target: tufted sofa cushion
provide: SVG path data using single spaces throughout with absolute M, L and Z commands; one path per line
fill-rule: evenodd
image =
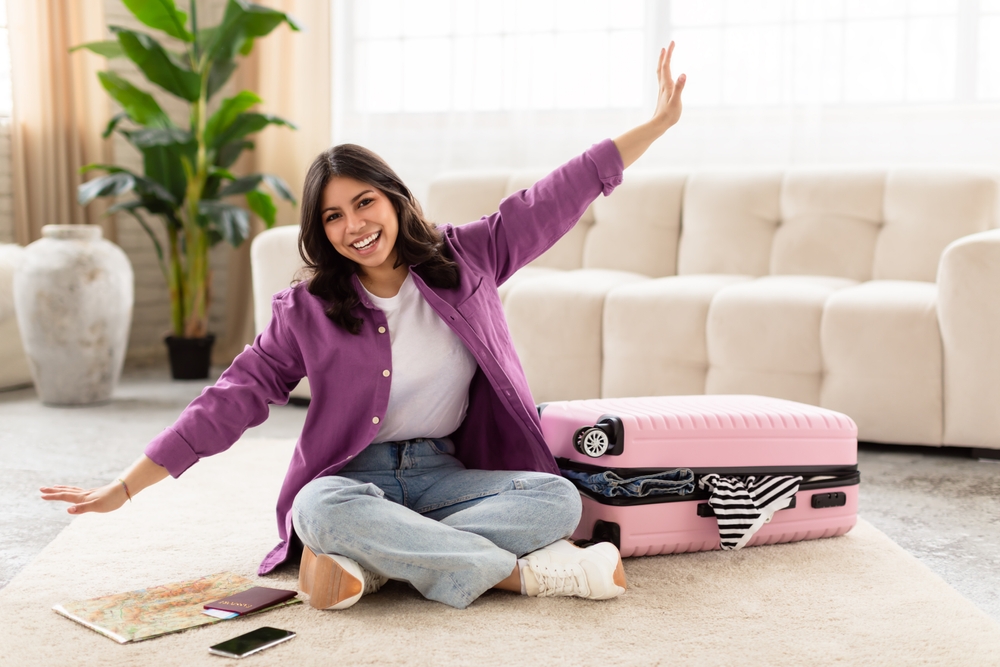
M 876 242 L 882 225 L 882 206 L 884 195 L 885 171 L 791 170 L 784 175 L 780 197 L 780 220 L 773 237 L 769 273 L 776 275 L 816 275 L 840 277 L 860 281 L 871 279 Z
M 631 173 L 610 197 L 597 199 L 570 234 L 500 287 L 509 326 L 536 401 L 604 396 L 722 393 L 764 394 L 816 404 L 847 413 L 858 423 L 860 439 L 894 443 L 942 444 L 1000 448 L 1000 271 L 1000 180 L 996 173 L 954 169 L 854 169 L 810 168 Z M 533 183 L 543 172 L 493 173 L 444 175 L 432 184 L 426 208 L 430 220 L 460 224 L 494 212 L 501 198 Z M 256 278 L 265 253 L 254 260 L 255 292 L 276 286 Z M 283 232 L 272 230 L 259 236 L 254 245 Z M 287 272 L 297 259 L 276 261 Z M 258 308 L 258 328 L 268 317 Z

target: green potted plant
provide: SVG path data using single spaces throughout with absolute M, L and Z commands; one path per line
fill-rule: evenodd
M 115 165 L 89 164 L 80 171 L 103 170 L 106 174 L 82 184 L 78 191 L 79 204 L 86 205 L 95 199 L 132 193 L 135 197 L 109 207 L 109 213 L 122 212 L 130 215 L 150 234 L 170 295 L 172 334 L 166 338 L 174 379 L 206 378 L 213 336 L 207 329 L 210 294 L 209 248 L 224 240 L 237 248 L 250 234 L 250 210 L 269 228 L 275 224 L 276 205 L 264 185 L 275 194 L 294 203 L 294 197 L 280 177 L 259 173 L 238 177 L 229 170 L 242 152 L 255 146 L 247 137 L 271 124 L 295 127 L 284 119 L 250 110 L 262 100 L 247 89 L 223 100 L 212 114 L 208 105 L 237 68 L 237 56 L 250 54 L 256 38 L 265 36 L 284 22 L 297 31 L 299 27 L 288 14 L 241 0 L 229 0 L 220 24 L 208 27 L 198 26 L 196 0 L 190 0 L 190 15 L 176 8 L 174 0 L 122 0 L 125 6 L 143 24 L 180 41 L 183 51 L 168 50 L 149 34 L 117 26 L 109 26 L 116 39 L 77 46 L 110 58 L 125 57 L 132 61 L 151 84 L 189 104 L 189 127 L 177 126 L 150 95 L 110 70 L 98 74 L 101 84 L 123 110 L 108 121 L 105 138 L 117 131 L 142 153 L 144 173 L 138 174 Z M 159 218 L 165 230 L 166 249 L 150 224 L 149 217 Z M 245 201 L 246 209 L 231 200 L 237 195 Z

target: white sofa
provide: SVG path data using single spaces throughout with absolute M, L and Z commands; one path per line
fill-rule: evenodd
M 29 365 L 23 349 L 13 302 L 13 276 L 23 257 L 24 248 L 14 244 L 0 244 L 0 391 L 8 389 L 31 385 L 32 381 Z
M 845 412 L 857 422 L 861 440 L 899 444 L 952 445 L 1000 451 L 1000 229 L 1000 181 L 995 173 L 948 169 L 795 169 L 783 171 L 701 171 L 693 173 L 627 173 L 625 181 L 609 198 L 599 198 L 569 235 L 501 288 L 510 328 L 536 402 L 604 396 L 728 393 L 766 394 Z M 534 182 L 539 173 L 446 174 L 432 183 L 425 211 L 433 221 L 460 224 L 494 211 L 502 197 Z M 268 231 L 255 239 L 253 261 L 258 330 L 267 323 L 270 294 L 288 285 L 290 274 L 300 265 L 295 249 L 296 227 Z

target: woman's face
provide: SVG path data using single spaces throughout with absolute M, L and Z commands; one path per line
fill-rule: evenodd
M 376 268 L 386 264 L 391 269 L 396 259 L 395 244 L 398 233 L 398 218 L 391 200 L 374 186 L 348 177 L 333 176 L 323 190 L 321 205 L 321 217 L 326 235 L 337 252 L 360 265 L 362 270 Z

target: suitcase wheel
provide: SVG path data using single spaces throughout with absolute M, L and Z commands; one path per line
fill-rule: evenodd
M 574 447 L 580 452 L 590 457 L 595 458 L 603 456 L 608 450 L 610 446 L 610 441 L 608 436 L 601 428 L 595 427 L 587 426 L 578 429 L 574 435 Z

